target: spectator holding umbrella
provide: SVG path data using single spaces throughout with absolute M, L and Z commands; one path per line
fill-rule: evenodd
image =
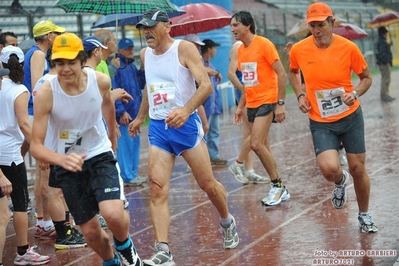
M 378 34 L 379 36 L 374 48 L 374 52 L 376 57 L 376 62 L 379 68 L 381 75 L 381 88 L 380 95 L 381 101 L 386 102 L 390 102 L 396 99 L 389 95 L 389 87 L 391 80 L 391 72 L 392 62 L 393 56 L 390 47 L 392 44 L 392 42 L 388 43 L 387 38 L 388 30 L 384 27 L 378 27 Z

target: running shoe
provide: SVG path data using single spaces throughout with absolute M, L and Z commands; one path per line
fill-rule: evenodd
M 214 158 L 216 159 L 211 159 L 211 165 L 225 165 L 227 164 L 227 160 L 220 158 Z
M 64 237 L 60 236 L 57 235 L 54 246 L 56 250 L 63 250 L 75 248 L 79 248 L 87 246 L 87 244 L 84 239 L 75 234 L 72 229 L 69 229 Z
M 257 174 L 257 173 L 253 171 L 252 173 L 246 174 L 246 178 L 248 179 L 249 183 L 255 183 L 253 184 L 260 183 L 269 183 L 270 181 L 271 180 L 267 177 L 262 176 Z
M 339 209 L 343 208 L 346 202 L 347 198 L 347 196 L 345 192 L 346 182 L 347 184 L 347 179 L 349 178 L 349 174 L 344 169 L 343 172 L 343 181 L 341 185 L 339 185 L 335 184 L 334 189 L 332 193 L 331 202 L 335 209 Z
M 229 166 L 229 169 L 231 173 L 232 173 L 237 181 L 244 184 L 248 184 L 249 182 L 248 178 L 246 177 L 244 173 L 244 168 L 242 163 L 241 165 L 235 162 Z
M 55 227 L 53 226 L 47 228 L 47 229 L 39 225 L 36 225 L 36 230 L 34 236 L 35 238 L 39 238 L 42 240 L 47 240 L 54 239 L 56 238 L 56 234 Z
M 378 231 L 378 228 L 374 223 L 370 214 L 366 213 L 368 214 L 360 215 L 359 213 L 358 217 L 359 223 L 359 227 L 363 233 L 374 233 Z
M 124 201 L 124 209 L 127 209 L 130 203 L 129 202 L 125 196 Z
M 228 227 L 224 227 L 222 224 L 223 236 L 223 245 L 224 249 L 234 249 L 239 243 L 239 238 L 236 227 L 236 223 L 234 217 L 231 223 Z
M 192 170 L 190 166 L 188 164 L 186 167 L 186 173 L 192 173 Z
M 169 266 L 174 266 L 176 265 L 173 259 L 173 254 L 172 256 L 171 252 L 166 252 L 163 250 L 157 245 L 154 248 L 154 254 L 150 259 L 144 260 L 143 261 L 144 266 L 154 266 L 158 265 Z
M 47 263 L 50 261 L 50 257 L 48 256 L 44 256 L 37 253 L 33 250 L 37 247 L 36 245 L 31 247 L 30 247 L 24 255 L 19 255 L 18 252 L 14 260 L 14 265 L 42 265 Z
M 128 182 L 124 182 L 124 186 L 140 186 L 145 183 L 146 183 L 147 179 L 147 177 L 145 177 L 137 176 L 136 178 Z
M 105 229 L 106 227 L 107 229 L 107 224 L 105 220 L 101 214 L 99 213 L 98 212 L 97 216 L 101 226 L 101 228 Z
M 289 199 L 290 195 L 288 190 L 285 185 L 281 182 L 273 183 L 272 181 L 271 185 L 271 188 L 269 192 L 268 196 L 262 199 L 262 203 L 268 206 L 272 206 L 280 204 L 281 202 Z
M 120 259 L 119 255 L 117 254 L 119 253 L 114 253 L 115 257 L 111 261 L 105 262 L 103 260 L 103 266 L 107 265 L 108 266 L 124 266 L 124 265 Z
M 114 246 L 116 251 L 119 256 L 120 260 L 123 264 L 125 266 L 142 266 L 142 261 L 138 255 L 135 247 L 134 247 L 132 239 L 131 239 L 129 235 L 129 241 L 128 241 L 122 246 L 117 246 L 114 240 Z
M 70 226 L 71 233 L 76 237 L 79 238 L 84 239 L 84 237 L 82 233 L 77 229 L 73 226 Z

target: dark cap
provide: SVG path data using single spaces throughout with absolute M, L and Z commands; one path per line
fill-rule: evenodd
M 385 27 L 381 26 L 383 27 L 379 27 L 378 30 L 378 34 L 381 36 L 388 32 L 388 31 Z
M 212 48 L 218 46 L 220 46 L 220 44 L 215 42 L 210 39 L 206 39 L 202 41 L 205 45 L 203 46 L 207 48 Z
M 164 11 L 158 8 L 151 8 L 145 12 L 142 19 L 136 24 L 136 28 L 139 28 L 143 26 L 152 27 L 156 25 L 157 25 L 158 22 L 170 22 L 168 14 Z
M 202 41 L 205 45 L 201 46 L 201 51 L 202 53 L 206 51 L 207 51 L 208 48 L 211 48 L 216 47 L 221 45 L 218 43 L 216 43 L 210 39 L 206 39 Z

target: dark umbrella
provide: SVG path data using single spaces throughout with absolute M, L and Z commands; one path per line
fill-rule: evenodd
M 190 4 L 179 7 L 184 10 L 186 13 L 177 17 L 171 18 L 172 25 L 170 34 L 172 37 L 177 36 L 183 36 L 189 34 L 194 34 L 222 28 L 230 24 L 230 19 L 232 15 L 230 12 L 220 6 L 214 4 L 204 3 L 198 3 L 194 4 Z
M 141 13 L 128 13 L 126 14 L 118 14 L 103 15 L 98 18 L 92 25 L 91 28 L 99 28 L 121 26 L 132 25 L 136 25 L 142 18 L 143 14 Z M 169 17 L 173 17 L 181 15 L 185 13 L 185 11 L 180 8 L 176 6 L 174 11 L 167 12 Z

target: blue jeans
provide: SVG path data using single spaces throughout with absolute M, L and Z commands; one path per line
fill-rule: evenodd
M 220 158 L 219 150 L 218 149 L 219 145 L 220 129 L 220 115 L 218 114 L 214 114 L 212 115 L 207 117 L 209 128 L 206 138 L 207 146 L 209 155 L 211 160 Z
M 119 128 L 121 135 L 118 139 L 118 149 L 116 150 L 117 158 L 120 168 L 120 174 L 124 182 L 130 182 L 138 176 L 139 163 L 140 155 L 140 136 L 133 138 L 129 136 L 128 129 L 128 125 L 125 126 L 121 124 Z

